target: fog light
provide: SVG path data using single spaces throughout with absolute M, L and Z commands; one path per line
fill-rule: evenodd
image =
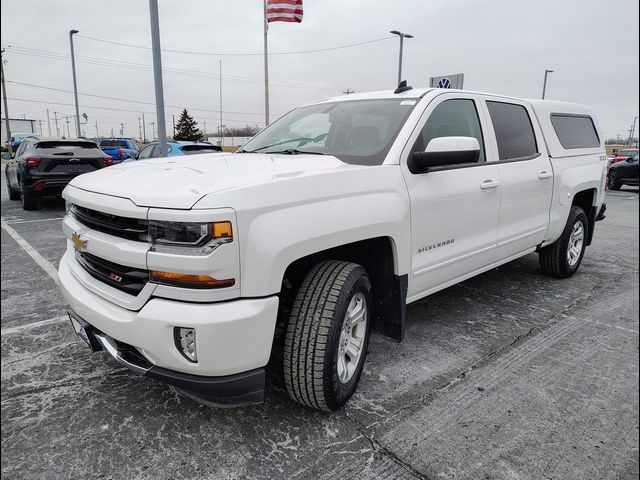
M 193 363 L 197 363 L 196 340 L 196 333 L 194 328 L 174 327 L 174 338 L 176 347 L 186 359 Z

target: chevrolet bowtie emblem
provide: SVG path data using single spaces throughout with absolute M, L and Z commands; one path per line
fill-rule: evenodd
M 85 240 L 81 239 L 81 235 L 75 232 L 72 235 L 71 240 L 74 245 L 75 249 L 79 251 L 83 249 L 86 245 L 87 244 L 87 240 Z

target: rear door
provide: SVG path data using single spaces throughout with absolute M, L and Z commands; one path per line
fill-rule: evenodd
M 621 173 L 621 181 L 631 183 L 633 184 L 638 183 L 640 170 L 639 167 L 639 156 L 637 152 L 630 155 L 627 159 L 623 161 L 618 169 Z
M 453 284 L 482 270 L 494 262 L 501 191 L 498 166 L 486 162 L 488 148 L 484 139 L 487 128 L 486 120 L 478 107 L 478 98 L 472 94 L 448 93 L 439 95 L 428 105 L 403 155 L 402 169 L 407 183 L 411 206 L 411 227 L 412 247 L 411 270 L 409 281 L 408 301 L 412 301 Z M 413 151 L 423 151 L 433 137 L 464 136 L 477 138 L 481 148 L 479 163 L 447 166 L 421 174 L 412 174 L 407 167 L 406 160 Z
M 529 106 L 520 101 L 487 98 L 484 104 L 493 127 L 490 131 L 490 140 L 495 146 L 490 161 L 497 162 L 502 189 L 500 216 L 498 227 L 497 259 L 502 260 L 517 256 L 541 243 L 544 239 L 548 227 L 553 187 L 553 172 L 551 163 L 543 142 L 536 139 L 542 139 L 539 125 L 533 121 L 535 117 Z
M 52 141 L 43 141 L 36 143 L 33 152 L 41 159 L 38 167 L 39 173 L 45 176 L 73 176 L 97 170 L 104 166 L 104 153 L 99 149 L 95 143 L 81 140 L 75 141 L 64 140 L 62 141 L 50 140 Z

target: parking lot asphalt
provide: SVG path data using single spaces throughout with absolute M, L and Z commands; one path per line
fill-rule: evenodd
M 607 219 L 597 225 L 594 239 L 576 276 L 558 281 L 542 275 L 535 253 L 429 297 L 409 306 L 407 334 L 402 344 L 374 333 L 359 390 L 345 408 L 330 415 L 303 408 L 287 398 L 277 364 L 270 368 L 265 404 L 247 408 L 211 409 L 179 395 L 174 389 L 128 372 L 102 353 L 92 353 L 72 334 L 61 295 L 52 275 L 66 246 L 59 222 L 65 211 L 62 201 L 44 201 L 41 211 L 23 212 L 18 202 L 10 202 L 2 180 L 1 465 L 3 479 L 48 478 L 179 479 L 276 478 L 563 479 L 636 479 L 639 473 L 638 434 L 638 263 L 638 188 L 608 193 Z

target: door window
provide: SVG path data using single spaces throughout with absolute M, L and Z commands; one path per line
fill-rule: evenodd
M 412 149 L 412 153 L 418 151 L 424 151 L 431 140 L 435 138 L 457 136 L 472 137 L 477 139 L 480 146 L 480 154 L 478 162 L 480 163 L 485 161 L 484 141 L 478 115 L 474 101 L 470 99 L 450 99 L 441 103 L 433 110 L 416 141 Z
M 531 121 L 526 109 L 521 105 L 491 101 L 487 101 L 487 105 L 493 125 L 498 146 L 499 160 L 509 160 L 521 158 L 530 157 L 538 153 L 537 145 Z

